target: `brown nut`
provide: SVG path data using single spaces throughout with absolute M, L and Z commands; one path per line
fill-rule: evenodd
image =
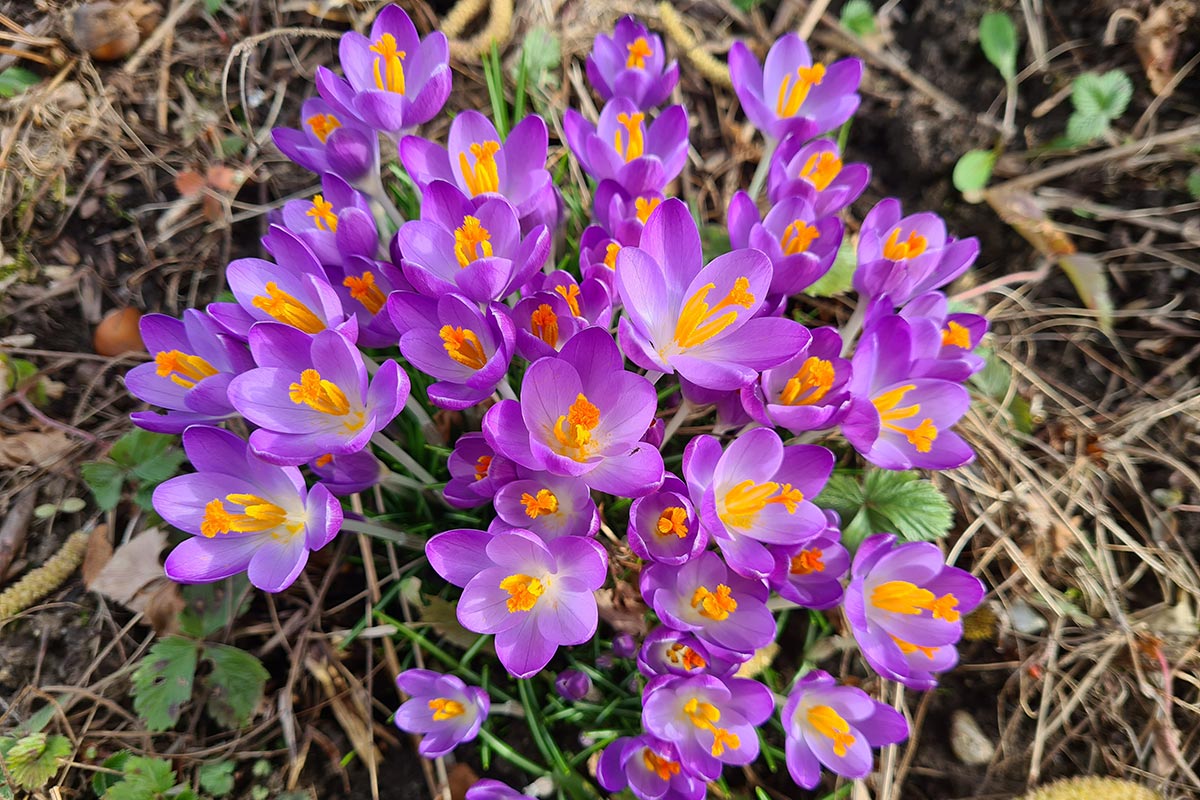
M 114 356 L 129 352 L 145 351 L 145 347 L 141 337 L 139 326 L 141 315 L 139 311 L 132 307 L 111 310 L 101 321 L 95 331 L 93 342 L 95 352 L 104 356 Z

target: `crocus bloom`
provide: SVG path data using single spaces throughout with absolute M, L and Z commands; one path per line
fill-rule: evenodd
M 842 59 L 827 66 L 819 62 L 814 63 L 806 43 L 797 34 L 789 33 L 774 42 L 762 66 L 744 42 L 735 42 L 729 52 L 730 77 L 742 107 L 750 121 L 768 137 L 779 140 L 790 134 L 804 141 L 838 127 L 852 116 L 860 101 L 857 91 L 862 76 L 862 62 L 855 58 Z
M 732 199 L 728 211 L 728 227 L 731 246 L 735 248 L 755 248 L 767 254 L 772 264 L 772 279 L 769 291 L 772 296 L 796 294 L 809 286 L 825 274 L 833 264 L 842 240 L 843 230 L 840 220 L 831 216 L 818 218 L 809 200 L 800 196 L 785 198 L 777 203 L 762 220 L 754 200 L 745 192 L 738 191 Z
M 478 781 L 470 788 L 466 792 L 465 796 L 466 800 L 524 800 L 529 796 L 513 789 L 502 782 L 490 779 L 483 779 Z
M 222 327 L 201 311 L 190 309 L 184 311 L 182 320 L 159 314 L 147 314 L 140 319 L 140 332 L 147 351 L 154 357 L 152 362 L 136 366 L 125 375 L 126 387 L 136 398 L 168 410 L 165 415 L 152 411 L 133 412 L 130 417 L 139 427 L 161 433 L 180 433 L 191 424 L 216 424 L 236 413 L 227 396 L 228 385 L 234 376 L 253 367 L 253 361 L 245 345 L 225 333 Z
M 936 335 L 920 337 L 926 351 L 917 358 L 916 372 L 924 377 L 933 377 L 962 382 L 985 366 L 985 360 L 973 352 L 989 328 L 986 317 L 970 313 L 948 313 L 949 301 L 941 291 L 930 291 L 913 298 L 898 313 L 913 324 L 923 319 L 937 330 Z
M 894 534 L 877 534 L 864 540 L 854 558 L 851 581 L 846 590 L 844 607 L 853 632 L 865 659 L 877 673 L 917 690 L 931 689 L 937 684 L 935 674 L 956 665 L 958 656 L 955 645 L 962 636 L 962 617 L 976 608 L 984 597 L 984 587 L 978 579 L 961 569 L 948 566 L 938 548 L 930 542 L 909 542 L 898 545 Z
M 787 197 L 802 196 L 809 200 L 817 218 L 833 215 L 847 207 L 862 194 L 870 180 L 870 170 L 864 163 L 843 163 L 837 144 L 833 140 L 821 138 L 806 143 L 800 137 L 788 136 L 781 142 L 772 157 L 768 177 L 768 198 L 773 203 L 778 203 Z
M 386 473 L 386 468 L 367 448 L 357 452 L 340 455 L 329 453 L 323 454 L 309 462 L 308 466 L 321 482 L 335 495 L 345 496 L 361 492 L 378 484 Z
M 426 186 L 422 193 L 421 219 L 403 223 L 395 240 L 403 256 L 400 266 L 416 291 L 432 297 L 439 297 L 448 292 L 459 292 L 477 304 L 500 299 L 516 291 L 533 273 L 542 268 L 549 253 L 550 239 L 547 229 L 539 224 L 527 236 L 522 236 L 515 208 L 501 197 L 487 197 L 477 204 L 448 182 L 437 180 Z
M 593 48 L 586 60 L 586 70 L 589 82 L 603 100 L 607 101 L 614 97 L 627 97 L 638 109 L 645 110 L 661 105 L 667 99 L 678 80 L 679 68 L 675 60 L 665 66 L 665 51 L 662 40 L 631 16 L 626 16 L 617 21 L 612 37 L 602 33 L 595 37 Z
M 593 200 L 593 214 L 598 225 L 621 245 L 636 245 L 640 242 L 643 229 L 650 215 L 666 198 L 659 185 L 651 184 L 640 186 L 627 186 L 609 179 L 599 182 Z M 611 256 L 615 270 L 615 254 L 606 249 L 603 255 L 606 266 Z
M 272 130 L 273 140 L 281 152 L 295 163 L 317 174 L 333 173 L 354 185 L 366 184 L 377 173 L 379 161 L 379 147 L 377 133 L 361 124 L 357 118 L 335 112 L 334 108 L 320 98 L 310 98 L 301 105 L 302 129 L 276 128 Z
M 710 436 L 694 437 L 685 449 L 683 467 L 693 502 L 699 510 L 701 525 L 710 533 L 735 571 L 751 577 L 767 577 L 775 568 L 774 559 L 765 545 L 796 546 L 813 538 L 826 528 L 826 517 L 809 499 L 817 496 L 831 475 L 834 462 L 833 453 L 817 445 L 784 445 L 774 429 L 758 428 L 739 435 L 722 454 L 719 440 Z
M 634 737 L 620 737 L 606 747 L 597 765 L 596 772 L 597 780 L 607 792 L 617 793 L 627 788 L 640 800 L 700 800 L 706 795 L 706 781 L 681 765 L 674 745 L 645 734 Z
M 589 122 L 578 112 L 569 108 L 565 112 L 563 123 L 566 140 L 585 172 L 599 182 L 610 178 L 625 187 L 651 186 L 660 190 L 679 174 L 686 160 L 687 150 L 688 120 L 686 110 L 680 105 L 666 107 L 651 124 L 633 101 L 623 97 L 616 97 L 604 105 L 597 126 Z
M 839 422 L 846 408 L 849 397 L 847 386 L 851 376 L 851 362 L 841 357 L 842 340 L 835 328 L 820 328 L 811 331 L 811 342 L 782 364 L 763 371 L 759 381 L 741 390 L 742 404 L 751 417 L 762 425 L 781 426 L 794 433 L 831 428 Z
M 635 500 L 630 508 L 627 534 L 630 548 L 640 559 L 678 566 L 704 551 L 709 539 L 707 532 L 702 530 L 687 493 L 687 486 L 677 477 L 668 473 L 660 490 Z
M 534 272 L 524 286 L 522 292 L 524 297 L 536 292 L 552 292 L 560 296 L 566 303 L 571 314 L 590 325 L 607 329 L 610 325 L 613 311 L 611 295 L 604 282 L 595 278 L 584 278 L 582 282 L 576 280 L 574 276 L 564 270 L 555 270 L 548 272 Z
M 478 633 L 494 633 L 497 656 L 506 669 L 517 678 L 528 678 L 544 668 L 560 645 L 582 644 L 595 634 L 598 616 L 595 593 L 607 578 L 607 554 L 603 547 L 589 537 L 565 536 L 546 543 L 529 531 L 513 530 L 493 536 L 482 531 L 460 530 L 438 534 L 426 544 L 426 554 L 435 570 L 450 583 L 465 587 L 458 605 L 458 618 L 463 627 Z
M 326 265 L 326 275 L 345 311 L 355 317 L 358 329 L 357 344 L 368 349 L 394 346 L 400 335 L 386 311 L 386 298 L 394 291 L 413 291 L 400 269 L 389 262 L 355 255 L 346 257 L 343 265 Z
M 473 740 L 477 735 L 489 712 L 490 702 L 487 692 L 477 687 L 468 686 L 457 677 L 422 669 L 410 669 L 397 676 L 396 683 L 399 690 L 411 696 L 397 711 L 394 720 L 398 728 L 410 733 L 425 734 L 417 750 L 425 758 L 437 758 L 448 754 L 459 744 Z
M 769 578 L 770 585 L 781 597 L 804 607 L 817 610 L 832 608 L 841 601 L 843 594 L 840 578 L 848 572 L 850 563 L 847 549 L 840 544 L 839 520 L 836 511 L 825 510 L 828 525 L 818 536 L 797 548 L 774 548 L 775 569 Z
M 745 578 L 731 572 L 716 553 L 706 552 L 678 567 L 655 563 L 643 569 L 640 582 L 642 595 L 664 623 L 678 630 L 694 632 L 701 641 L 748 656 L 775 639 L 775 621 L 765 604 L 769 591 L 762 581 Z
M 782 711 L 781 718 L 786 735 L 786 761 L 790 775 L 800 787 L 813 790 L 819 783 L 821 765 L 844 777 L 858 780 L 867 777 L 872 767 L 872 749 L 904 741 L 908 735 L 908 726 L 903 716 L 893 708 L 870 697 L 860 688 L 838 685 L 833 677 L 821 670 L 812 670 L 797 682 Z
M 572 669 L 561 671 L 555 681 L 555 688 L 559 695 L 565 699 L 572 701 L 583 700 L 592 689 L 592 682 L 586 673 Z
M 374 433 L 384 428 L 401 412 L 409 394 L 409 379 L 394 360 L 385 361 L 370 381 L 359 349 L 336 331 L 323 331 L 312 337 L 285 324 L 256 324 L 249 332 L 250 350 L 260 367 L 246 372 L 231 381 L 228 398 L 241 415 L 259 428 L 250 435 L 250 445 L 259 457 L 274 463 L 298 465 L 327 454 L 342 455 L 363 450 Z
M 315 195 L 309 200 L 293 200 L 285 203 L 282 214 L 284 226 L 306 244 L 323 265 L 342 265 L 351 256 L 374 257 L 379 245 L 378 233 L 367 199 L 336 174 L 328 173 L 322 176 L 322 192 Z
M 641 442 L 654 417 L 658 398 L 649 380 L 623 369 L 623 360 L 609 333 L 601 328 L 588 328 L 575 335 L 555 358 L 542 358 L 530 366 L 524 376 L 518 400 L 504 400 L 489 409 L 483 420 L 483 432 L 496 452 L 529 469 L 579 478 L 595 490 L 632 498 L 655 490 L 664 479 L 661 452 Z
M 573 314 L 567 300 L 560 294 L 550 291 L 537 291 L 526 295 L 513 307 L 512 316 L 516 332 L 516 343 L 517 353 L 530 362 L 541 358 L 554 356 L 571 337 L 589 325 L 588 320 Z
M 599 528 L 600 518 L 588 486 L 579 479 L 542 472 L 532 472 L 523 475 L 517 480 L 507 483 L 497 491 L 494 501 L 499 523 L 505 528 L 519 528 L 531 531 L 547 541 L 567 535 L 593 536 Z
M 779 364 L 800 349 L 808 338 L 804 328 L 791 320 L 756 317 L 771 284 L 771 264 L 760 250 L 739 250 L 716 257 L 706 268 L 703 263 L 700 237 L 694 221 L 683 202 L 674 198 L 664 201 L 649 216 L 638 247 L 625 247 L 617 254 L 617 288 L 626 313 L 619 322 L 620 341 L 627 356 L 641 367 L 667 373 L 675 372 L 699 386 L 719 390 L 738 389 L 757 378 L 757 371 Z
M 451 124 L 448 139 L 448 149 L 417 136 L 406 137 L 400 144 L 399 155 L 406 169 L 418 186 L 423 188 L 435 180 L 443 180 L 455 185 L 468 196 L 479 200 L 499 195 L 516 207 L 523 233 L 543 224 L 550 230 L 556 229 L 559 216 L 559 201 L 552 177 L 546 168 L 548 148 L 548 132 L 544 121 L 538 115 L 530 115 L 515 125 L 503 142 L 492 123 L 481 113 L 469 109 L 458 112 Z
M 340 78 L 326 68 L 318 67 L 316 81 L 320 94 L 338 113 L 359 118 L 371 127 L 396 138 L 433 118 L 439 113 L 452 89 L 447 36 L 436 30 L 422 40 L 409 17 L 399 6 L 390 5 L 381 10 L 373 24 L 369 38 L 351 30 L 343 34 L 339 47 L 340 62 L 347 78 Z
M 891 315 L 879 319 L 866 327 L 852 359 L 853 375 L 848 386 L 852 399 L 842 423 L 843 436 L 870 462 L 886 469 L 951 469 L 970 462 L 975 454 L 962 438 L 949 429 L 967 412 L 970 402 L 969 393 L 961 384 L 936 378 L 915 377 L 917 358 L 921 353 L 919 325 L 915 328 L 902 317 Z
M 734 678 L 720 678 L 710 675 L 661 677 L 651 682 L 646 689 L 642 719 L 644 728 L 655 737 L 674 744 L 683 768 L 696 773 L 709 781 L 719 777 L 723 764 L 741 765 L 750 763 L 758 756 L 759 746 L 756 728 L 767 720 L 774 711 L 774 699 L 767 687 L 753 680 Z
M 857 246 L 858 266 L 854 275 L 854 289 L 865 298 L 873 299 L 886 295 L 895 306 L 902 306 L 915 296 L 948 284 L 969 268 L 979 251 L 979 242 L 974 237 L 956 240 L 947 236 L 944 221 L 936 214 L 925 212 L 903 217 L 899 200 L 887 198 L 878 203 L 863 220 Z
M 599 225 L 590 225 L 582 233 L 579 244 L 580 252 L 579 265 L 581 274 L 585 280 L 593 278 L 601 282 L 610 291 L 610 296 L 615 295 L 615 278 L 616 256 L 623 245 L 604 228 Z M 639 229 L 631 243 L 635 244 L 640 238 L 640 224 Z
M 457 294 L 445 294 L 439 300 L 408 292 L 395 292 L 388 298 L 387 309 L 393 323 L 402 333 L 399 346 L 404 357 L 418 369 L 437 379 L 428 389 L 429 400 L 440 408 L 459 410 L 472 406 L 489 396 L 505 375 L 513 354 L 515 333 L 505 307 L 492 303 L 483 311 Z
M 744 656 L 716 648 L 710 648 L 693 633 L 677 630 L 667 625 L 660 625 L 647 636 L 638 654 L 637 661 L 639 669 L 644 676 L 651 677 L 665 675 L 683 675 L 709 673 L 721 676 L 729 674 L 744 660 Z
M 164 564 L 167 576 L 180 583 L 215 582 L 245 570 L 252 585 L 267 592 L 279 592 L 291 585 L 306 564 L 310 550 L 319 550 L 335 537 L 342 523 L 341 505 L 320 482 L 308 490 L 298 468 L 274 466 L 256 456 L 245 441 L 232 433 L 212 427 L 192 426 L 183 433 L 183 447 L 196 472 L 171 478 L 154 489 L 153 506 L 162 518 L 191 537 L 174 548 Z
M 514 462 L 496 454 L 481 433 L 466 433 L 457 439 L 453 451 L 447 459 L 447 466 L 451 476 L 443 491 L 446 501 L 455 508 L 473 508 L 490 502 L 499 488 L 518 478 L 518 469 Z

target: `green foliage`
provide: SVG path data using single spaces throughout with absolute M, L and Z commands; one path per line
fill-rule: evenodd
M 1118 70 L 1112 70 L 1103 74 L 1085 73 L 1078 76 L 1073 83 L 1071 97 L 1074 110 L 1067 123 L 1066 140 L 1069 145 L 1085 145 L 1105 135 L 1109 130 L 1112 121 L 1120 117 L 1127 109 L 1133 94 L 1132 82 L 1126 75 Z
M 175 445 L 177 437 L 154 433 L 140 429 L 134 429 L 117 440 L 110 450 L 108 460 L 82 463 L 80 472 L 102 510 L 113 510 L 120 501 L 124 486 L 128 483 L 136 488 L 135 501 L 144 508 L 151 510 L 150 494 L 158 484 L 175 475 L 185 459 L 185 454 Z
M 846 237 L 841 244 L 833 265 L 827 273 L 803 291 L 807 295 L 817 297 L 830 297 L 849 291 L 853 284 L 853 276 L 857 266 L 857 259 L 854 246 L 850 237 Z
M 12 66 L 0 72 L 0 97 L 10 98 L 25 91 L 40 82 L 40 76 L 27 69 L 17 66 Z
M 156 641 L 132 675 L 134 709 L 150 731 L 163 731 L 173 727 L 178 722 L 184 706 L 191 697 L 199 652 L 198 643 L 176 636 L 171 636 Z
M 1194 168 L 1189 173 L 1186 180 L 1186 189 L 1193 200 L 1200 200 L 1200 168 Z
M 494 41 L 490 53 L 483 56 L 482 61 L 487 89 L 493 113 L 492 120 L 501 139 L 506 138 L 510 129 L 509 122 L 509 110 L 504 91 L 504 75 L 498 49 Z
M 246 590 L 250 583 L 244 572 L 223 581 L 185 586 L 182 590 L 186 605 L 179 618 L 180 632 L 189 637 L 202 640 L 226 627 L 247 611 L 253 596 Z
M 835 473 L 824 490 L 815 501 L 819 506 L 837 511 L 843 521 L 843 543 L 853 551 L 867 536 L 882 532 L 894 532 L 907 541 L 933 540 L 945 536 L 953 521 L 953 510 L 944 496 L 930 481 L 917 478 L 917 473 L 872 469 L 865 473 L 862 482 L 850 475 Z
M 16 786 L 31 790 L 42 788 L 58 771 L 63 761 L 71 754 L 72 748 L 70 740 L 63 736 L 38 732 L 26 735 L 18 739 L 10 737 L 0 740 L 0 758 Z
M 1007 14 L 1000 12 L 991 12 L 984 15 L 980 22 L 979 31 L 980 45 L 989 62 L 993 64 L 1007 83 L 1013 81 L 1016 74 L 1017 38 L 1015 25 Z
M 97 797 L 103 797 L 110 788 L 123 780 L 123 774 L 113 774 L 109 772 L 97 772 L 92 779 L 92 788 Z M 103 760 L 101 766 L 107 770 L 114 770 L 118 773 L 122 773 L 127 763 L 133 754 L 129 751 L 123 749 Z
M 960 157 L 953 170 L 952 181 L 954 185 L 959 191 L 964 193 L 980 191 L 986 186 L 991 175 L 996 159 L 995 152 L 988 150 L 970 150 Z
M 259 660 L 248 652 L 228 645 L 206 644 L 204 648 L 204 659 L 212 665 L 212 672 L 207 678 L 209 692 L 206 710 L 213 719 L 226 728 L 235 729 L 248 723 L 262 696 L 268 673 Z
M 121 753 L 124 757 L 120 762 L 122 773 L 121 779 L 109 785 L 102 796 L 103 800 L 164 800 L 169 797 L 179 800 L 194 800 L 194 794 L 185 786 L 177 786 L 175 773 L 168 760 Z
M 224 760 L 201 765 L 198 770 L 198 780 L 201 789 L 215 797 L 222 797 L 231 793 L 235 783 L 233 774 L 235 766 L 233 761 Z
M 849 0 L 842 9 L 840 17 L 841 25 L 852 33 L 861 38 L 875 34 L 877 30 L 874 8 L 868 0 Z

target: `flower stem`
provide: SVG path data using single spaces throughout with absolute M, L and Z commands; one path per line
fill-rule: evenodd
M 497 386 L 497 390 L 503 399 L 518 400 L 517 395 L 508 380 L 507 374 L 505 375 Z
M 380 525 L 370 521 L 362 521 L 351 519 L 344 519 L 341 527 L 343 531 L 347 531 L 366 534 L 401 546 L 419 552 L 423 552 L 425 545 L 424 541 L 412 535 L 396 529 Z
M 415 477 L 424 482 L 426 487 L 435 485 L 439 482 L 409 454 L 381 433 L 375 433 L 371 441 L 412 473 Z
M 675 413 L 666 426 L 663 438 L 663 446 L 667 443 L 679 429 L 687 417 L 691 412 L 691 407 L 686 399 L 681 399 Z
M 859 297 L 855 309 L 847 323 L 840 331 L 843 341 L 842 356 L 847 358 L 854 348 L 854 341 L 862 327 L 865 319 L 868 304 L 865 298 Z
M 756 201 L 766 181 L 772 157 L 777 145 L 777 141 L 767 136 L 762 155 L 747 191 L 752 200 Z
M 506 743 L 491 733 L 485 728 L 481 728 L 479 732 L 480 737 L 500 756 L 514 765 L 537 777 L 547 777 L 551 775 L 550 771 L 544 767 L 538 765 L 521 755 Z

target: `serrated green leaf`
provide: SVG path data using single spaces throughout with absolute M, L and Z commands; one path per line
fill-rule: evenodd
M 853 285 L 853 278 L 857 265 L 857 257 L 850 237 L 846 237 L 839 248 L 835 261 L 827 273 L 815 282 L 803 290 L 804 294 L 815 297 L 830 297 L 849 291 Z
M 1073 145 L 1086 145 L 1103 136 L 1109 129 L 1109 119 L 1101 115 L 1087 115 L 1077 111 L 1068 118 L 1065 135 L 1067 142 Z
M 86 462 L 80 465 L 80 474 L 89 487 L 98 505 L 102 510 L 109 511 L 114 509 L 120 501 L 125 475 L 124 470 L 113 462 Z
M 152 461 L 162 456 L 177 440 L 175 436 L 155 433 L 139 428 L 136 428 L 119 438 L 113 445 L 109 454 L 110 458 L 119 465 L 132 469 L 138 465 Z
M 241 727 L 249 722 L 262 696 L 268 673 L 257 658 L 246 651 L 228 645 L 210 644 L 205 647 L 204 658 L 214 667 L 206 680 L 210 690 L 206 709 L 212 718 L 226 728 L 233 729 Z
M 91 781 L 93 790 L 98 797 L 103 797 L 109 788 L 124 780 L 123 775 L 112 774 L 107 772 L 96 772 Z M 100 765 L 106 769 L 123 772 L 126 764 L 133 755 L 129 750 L 122 750 L 106 758 Z
M 550 85 L 554 83 L 554 72 L 561 67 L 561 54 L 559 40 L 547 27 L 539 25 L 532 28 L 527 32 L 522 49 L 528 84 L 535 86 Z
M 157 641 L 139 664 L 132 677 L 134 708 L 149 730 L 160 731 L 169 729 L 177 723 L 184 706 L 191 698 L 198 656 L 198 644 L 174 635 Z
M 198 780 L 201 789 L 216 797 L 222 797 L 229 794 L 233 789 L 235 781 L 233 775 L 235 765 L 233 761 L 225 760 L 201 765 L 198 770 Z
M 866 0 L 849 0 L 843 8 L 840 17 L 841 25 L 852 33 L 861 38 L 867 37 L 876 33 L 875 11 L 871 3 Z
M 30 790 L 42 788 L 58 771 L 63 761 L 70 755 L 72 748 L 70 740 L 63 736 L 49 735 L 40 732 L 27 735 L 13 743 L 4 755 L 5 767 L 16 785 Z
M 184 635 L 197 639 L 204 639 L 222 629 L 246 612 L 252 601 L 253 595 L 245 591 L 250 583 L 245 573 L 239 573 L 224 581 L 184 586 L 182 591 L 186 606 L 179 616 L 180 630 Z
M 979 26 L 980 45 L 986 57 L 1007 81 L 1012 81 L 1016 73 L 1017 41 L 1015 25 L 1007 14 L 1000 12 L 991 12 L 984 15 Z
M 172 448 L 166 451 L 151 460 L 139 462 L 133 468 L 133 474 L 143 481 L 155 484 L 160 483 L 177 474 L 179 468 L 186 458 L 182 450 Z
M 980 349 L 979 354 L 986 360 L 983 369 L 971 376 L 970 381 L 982 394 L 996 400 L 1001 400 L 1007 395 L 1011 382 L 1011 368 L 990 349 Z
M 895 532 L 908 541 L 921 541 L 939 539 L 948 532 L 953 522 L 953 509 L 942 493 L 928 480 L 918 479 L 915 473 L 875 469 L 868 471 L 864 480 L 863 489 L 866 504 L 877 515 L 892 523 Z
M 160 796 L 172 790 L 176 782 L 176 777 L 169 761 L 149 757 L 131 756 L 124 762 L 123 779 L 110 786 L 103 796 L 103 800 L 159 800 Z
M 1113 70 L 1101 75 L 1094 73 L 1083 73 L 1074 79 L 1072 89 L 1072 103 L 1077 113 L 1087 117 L 1101 117 L 1108 121 L 1118 118 L 1125 112 L 1132 98 L 1133 86 L 1128 76 L 1118 70 Z
M 0 72 L 0 97 L 10 98 L 24 91 L 40 82 L 40 77 L 31 71 L 22 67 L 12 66 Z
M 953 185 L 962 193 L 982 190 L 987 185 L 996 161 L 996 155 L 994 151 L 986 150 L 969 150 L 960 158 L 953 169 L 952 179 Z

